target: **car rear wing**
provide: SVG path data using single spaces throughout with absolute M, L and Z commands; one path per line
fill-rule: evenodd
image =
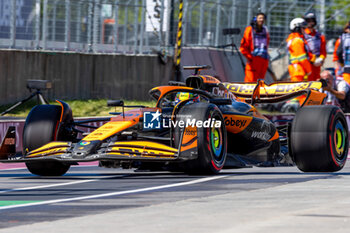
M 258 80 L 258 83 L 222 83 L 226 88 L 237 97 L 244 100 L 249 103 L 253 104 L 258 103 L 272 103 L 283 102 L 296 97 L 303 95 L 307 97 L 302 105 L 317 105 L 322 104 L 323 99 L 327 96 L 323 93 L 319 92 L 321 88 L 327 85 L 326 81 L 300 82 L 283 82 L 273 83 L 268 85 L 262 80 Z

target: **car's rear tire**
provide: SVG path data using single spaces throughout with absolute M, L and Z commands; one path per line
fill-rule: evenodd
M 52 141 L 60 140 L 64 140 L 64 131 L 59 129 L 59 122 L 61 114 L 61 107 L 56 105 L 36 105 L 27 116 L 23 132 L 23 153 L 25 154 L 28 152 L 38 148 Z M 26 165 L 29 171 L 33 174 L 41 176 L 59 176 L 63 175 L 67 172 L 71 165 L 66 164 L 56 161 L 38 161 L 36 162 L 26 162 Z
M 302 108 L 297 112 L 292 124 L 290 139 L 290 147 L 291 155 L 299 169 L 305 172 L 333 172 L 341 170 L 345 164 L 347 157 L 349 143 L 348 138 L 348 126 L 343 113 L 337 106 L 307 106 Z
M 182 164 L 185 171 L 190 174 L 200 174 L 211 175 L 219 173 L 226 161 L 227 141 L 226 129 L 223 117 L 221 112 L 217 106 L 213 104 L 203 103 L 195 103 L 193 104 L 183 106 L 179 111 L 176 120 L 183 120 L 186 122 L 187 118 L 205 121 L 211 118 L 221 122 L 221 126 L 218 128 L 212 127 L 206 128 L 202 127 L 197 129 L 198 155 L 198 159 L 186 161 Z M 181 136 L 181 131 L 178 126 L 175 130 L 175 143 L 177 147 Z

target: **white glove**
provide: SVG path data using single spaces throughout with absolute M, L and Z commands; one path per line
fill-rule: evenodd
M 318 67 L 322 65 L 323 63 L 323 61 L 324 59 L 320 57 L 316 58 L 316 59 L 314 63 L 314 66 Z

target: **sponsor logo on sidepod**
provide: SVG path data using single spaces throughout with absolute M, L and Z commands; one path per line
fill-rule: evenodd
M 232 118 L 228 118 L 226 117 L 224 118 L 225 124 L 226 126 L 230 126 L 229 125 L 234 127 L 238 127 L 239 128 L 244 127 L 247 121 L 248 120 L 236 120 Z
M 259 132 L 253 131 L 251 137 L 253 138 L 257 138 L 262 140 L 267 141 L 269 140 L 271 136 L 266 132 Z

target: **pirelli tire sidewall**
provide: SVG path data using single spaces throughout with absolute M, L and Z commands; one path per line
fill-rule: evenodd
M 189 118 L 204 121 L 210 119 L 214 119 L 221 122 L 219 129 L 214 127 L 205 128 L 203 127 L 197 128 L 198 142 L 198 158 L 194 160 L 187 161 L 185 164 L 185 169 L 188 173 L 197 174 L 216 174 L 222 169 L 224 165 L 226 160 L 227 146 L 227 137 L 226 128 L 225 124 L 224 119 L 220 110 L 215 104 L 203 103 L 196 103 L 184 106 L 178 113 L 184 120 L 183 116 L 192 116 Z M 180 135 L 177 133 L 175 136 L 176 138 Z M 175 133 L 179 131 L 175 129 Z
M 324 106 L 306 106 L 302 108 L 297 112 L 292 124 L 290 138 L 290 147 L 291 155 L 297 166 L 301 171 L 308 172 L 333 172 L 341 170 L 344 166 L 347 159 L 348 147 L 349 147 L 348 126 L 344 115 L 340 108 L 334 106 L 326 105 Z

